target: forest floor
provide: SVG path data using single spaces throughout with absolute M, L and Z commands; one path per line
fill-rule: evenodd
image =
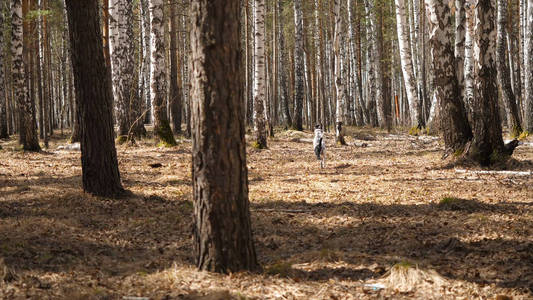
M 327 166 L 322 170 L 313 154 L 310 132 L 282 131 L 270 140 L 268 150 L 248 149 L 249 182 L 252 222 L 257 253 L 264 272 L 223 275 L 197 271 L 194 265 L 191 236 L 192 211 L 191 164 L 191 141 L 183 140 L 174 148 L 157 148 L 149 139 L 136 146 L 118 146 L 118 157 L 123 184 L 133 194 L 123 199 L 114 200 L 90 196 L 81 191 L 80 151 L 57 148 L 66 143 L 66 136 L 56 136 L 49 149 L 40 153 L 26 153 L 19 150 L 15 140 L 1 141 L 0 160 L 0 299 L 375 299 L 533 299 L 533 175 L 525 173 L 479 174 L 479 168 L 454 166 L 441 159 L 443 146 L 437 138 L 428 136 L 417 137 L 400 133 L 392 134 L 366 129 L 350 129 L 347 146 L 335 146 L 332 134 L 327 135 Z M 506 169 L 523 172 L 533 170 L 533 148 L 530 142 L 517 148 Z

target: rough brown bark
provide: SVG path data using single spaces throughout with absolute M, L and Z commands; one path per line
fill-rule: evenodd
M 240 0 L 193 0 L 191 4 L 192 28 L 191 32 L 192 66 L 192 89 L 193 159 L 194 229 L 195 253 L 198 269 L 227 273 L 242 270 L 254 270 L 259 268 L 253 243 L 249 208 L 246 157 L 244 138 L 245 131 L 242 108 L 243 90 L 242 81 L 243 72 L 240 47 Z
M 83 188 L 87 192 L 98 196 L 113 197 L 118 196 L 124 192 L 121 183 L 114 140 L 112 114 L 112 94 L 110 73 L 105 61 L 102 42 L 102 34 L 100 26 L 97 1 L 89 1 L 67 0 L 66 4 L 68 16 L 71 48 L 71 56 L 76 92 L 76 101 L 79 108 L 79 117 L 81 133 L 81 151 Z
M 170 0 L 167 2 L 170 7 L 170 43 L 171 47 L 170 52 L 170 68 L 171 72 L 170 77 L 170 109 L 174 134 L 181 134 L 182 106 L 182 96 L 179 59 L 178 50 L 178 43 L 177 38 L 179 34 L 176 19 L 176 3 Z

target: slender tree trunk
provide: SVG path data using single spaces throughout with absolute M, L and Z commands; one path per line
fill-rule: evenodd
M 260 149 L 265 149 L 267 146 L 265 112 L 266 90 L 265 82 L 266 78 L 265 61 L 265 5 L 264 0 L 254 0 L 254 35 L 255 39 L 254 48 L 254 87 L 253 91 L 254 105 L 254 111 L 253 118 L 256 147 Z
M 473 122 L 473 141 L 469 151 L 469 156 L 482 165 L 488 165 L 501 161 L 505 152 L 502 136 L 502 131 L 498 103 L 498 97 L 496 77 L 496 42 L 493 37 L 496 37 L 495 16 L 495 0 L 479 0 L 476 6 L 475 32 L 474 47 L 474 59 L 476 63 L 474 67 L 474 72 L 475 76 L 474 83 Z
M 4 22 L 3 15 L 4 11 L 3 9 L 5 4 L 3 0 L 0 3 L 0 139 L 9 138 L 8 130 L 7 109 L 7 96 L 5 92 L 6 83 L 4 69 L 4 57 L 3 44 L 4 46 L 3 29 Z
M 438 105 L 440 106 L 440 127 L 443 132 L 446 150 L 454 152 L 458 150 L 463 152 L 465 145 L 472 139 L 472 134 L 470 126 L 466 117 L 466 113 L 460 98 L 457 78 L 453 68 L 455 59 L 454 52 L 452 45 L 452 26 L 450 9 L 448 5 L 438 0 L 425 0 L 429 15 L 431 55 L 435 76 L 434 83 L 436 91 Z
M 243 74 L 240 47 L 240 28 L 239 24 L 240 0 L 223 1 L 219 0 L 192 0 L 191 10 L 193 27 L 191 31 L 192 57 L 192 72 L 196 75 L 192 77 L 193 121 L 193 179 L 194 213 L 195 217 L 193 233 L 197 265 L 199 269 L 225 273 L 259 269 L 253 243 L 249 208 L 245 144 L 244 139 L 245 129 L 241 102 L 243 98 L 242 78 Z
M 405 0 L 395 0 L 396 6 L 396 15 L 398 39 L 400 54 L 401 66 L 409 104 L 411 120 L 410 125 L 412 127 L 422 128 L 424 125 L 424 120 L 422 119 L 421 108 L 421 104 L 417 92 L 416 79 L 413 73 L 413 65 L 411 53 L 411 48 L 409 42 L 409 34 L 407 24 L 406 15 Z
M 340 49 L 343 38 L 343 33 L 344 29 L 342 25 L 342 20 L 340 12 L 341 8 L 341 4 L 340 0 L 334 0 L 334 17 L 335 21 L 334 44 L 334 52 L 335 60 L 334 71 L 336 91 L 336 143 L 342 145 L 346 145 L 344 138 L 344 131 L 343 126 L 345 121 L 344 118 L 345 104 L 346 98 L 345 91 L 342 79 L 341 68 L 342 61 L 341 58 Z
M 302 116 L 303 110 L 304 86 L 304 65 L 303 42 L 304 37 L 303 34 L 302 0 L 294 0 L 294 11 L 295 33 L 294 59 L 295 77 L 295 90 L 294 100 L 295 104 L 294 113 L 294 129 L 301 131 L 303 130 Z
M 140 8 L 141 20 L 141 30 L 143 39 L 142 41 L 144 57 L 142 63 L 142 77 L 144 90 L 143 90 L 145 101 L 145 107 L 146 113 L 144 122 L 148 123 L 152 123 L 152 116 L 150 87 L 151 83 L 150 76 L 151 51 L 150 30 L 150 14 L 148 0 L 140 0 L 139 4 Z
M 151 100 L 154 112 L 154 136 L 164 144 L 172 146 L 176 144 L 167 116 L 166 107 L 166 95 L 167 87 L 165 59 L 164 18 L 164 4 L 163 0 L 149 0 L 150 21 L 151 25 L 150 31 L 151 49 L 151 73 L 150 78 L 151 82 L 150 86 L 151 90 Z
M 80 108 L 82 177 L 83 187 L 86 192 L 99 196 L 114 197 L 121 195 L 124 191 L 121 184 L 113 133 L 112 110 L 112 91 L 110 74 L 105 63 L 97 1 L 89 1 L 67 0 L 66 4 L 68 16 L 72 63 L 76 88 L 76 100 Z
M 498 0 L 498 9 L 497 20 L 498 24 L 497 31 L 497 44 L 496 48 L 497 72 L 499 86 L 503 97 L 503 102 L 507 113 L 507 117 L 509 121 L 509 129 L 513 136 L 518 136 L 522 130 L 519 117 L 515 96 L 512 89 L 511 76 L 510 78 L 509 66 L 507 63 L 506 47 L 507 27 L 507 0 Z
M 525 96 L 524 101 L 525 103 L 524 108 L 525 106 L 524 118 L 525 122 L 524 127 L 529 133 L 533 133 L 533 0 L 528 0 L 527 15 L 527 24 L 526 31 L 524 35 L 525 41 L 526 46 L 524 51 L 525 63 Z
M 285 125 L 286 129 L 292 127 L 292 120 L 289 107 L 289 98 L 290 98 L 287 85 L 287 75 L 288 62 L 285 53 L 285 41 L 283 29 L 284 27 L 283 16 L 281 15 L 282 9 L 282 1 L 277 1 L 278 10 L 280 13 L 278 28 L 279 39 L 280 57 L 281 68 L 280 71 L 280 83 L 282 111 L 284 116 Z
M 178 49 L 178 38 L 179 34 L 176 19 L 176 4 L 172 0 L 168 0 L 168 4 L 170 8 L 170 45 L 171 43 L 170 52 L 170 67 L 171 71 L 170 94 L 170 104 L 172 120 L 175 135 L 176 134 L 181 134 L 182 104 L 182 99 L 181 78 L 179 69 L 180 67 Z

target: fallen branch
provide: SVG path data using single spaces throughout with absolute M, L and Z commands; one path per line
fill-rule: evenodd
M 497 171 L 479 170 L 479 171 L 460 169 L 455 169 L 456 174 L 457 173 L 462 173 L 483 174 L 487 174 L 506 175 L 525 176 L 529 176 L 533 175 L 533 171 Z

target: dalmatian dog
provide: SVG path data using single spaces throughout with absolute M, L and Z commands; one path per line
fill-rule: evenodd
M 313 146 L 315 154 L 318 160 L 320 160 L 320 164 L 321 168 L 325 168 L 325 154 L 326 146 L 324 134 L 322 128 L 323 127 L 319 124 L 318 123 L 315 127 L 314 133 Z

